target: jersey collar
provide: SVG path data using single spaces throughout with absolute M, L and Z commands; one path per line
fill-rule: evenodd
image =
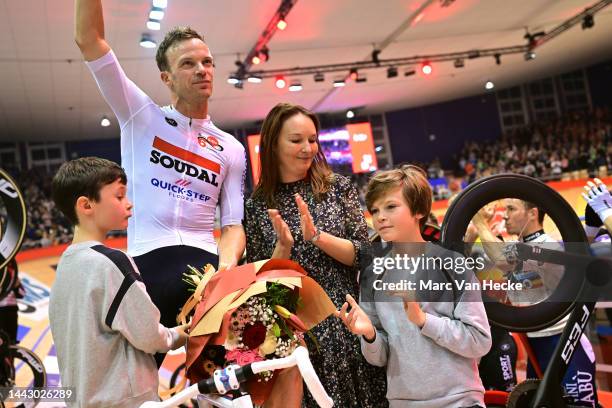
M 542 229 L 523 237 L 523 242 L 531 242 L 535 240 L 539 237 L 545 234 L 544 230 Z

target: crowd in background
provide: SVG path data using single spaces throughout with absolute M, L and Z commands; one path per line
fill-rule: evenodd
M 612 112 L 607 107 L 587 114 L 575 113 L 554 121 L 530 125 L 506 134 L 495 140 L 484 142 L 467 141 L 462 150 L 454 159 L 452 168 L 444 169 L 438 158 L 429 163 L 418 163 L 427 173 L 430 180 L 444 180 L 444 182 L 433 186 L 435 199 L 445 199 L 460 191 L 462 187 L 479 178 L 498 173 L 511 172 L 529 175 L 546 181 L 585 177 L 601 176 L 612 171 L 612 146 L 609 142 L 612 138 Z M 28 221 L 23 249 L 49 246 L 69 242 L 72 237 L 72 228 L 67 220 L 55 207 L 52 201 L 50 188 L 52 176 L 50 172 L 34 169 L 15 174 L 18 184 L 22 189 L 26 201 Z M 356 174 L 351 176 L 358 190 L 361 202 L 365 209 L 365 193 L 370 174 Z

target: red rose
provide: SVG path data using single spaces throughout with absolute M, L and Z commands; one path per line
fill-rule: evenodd
M 263 343 L 265 339 L 267 330 L 265 326 L 261 322 L 257 322 L 253 324 L 246 324 L 243 331 L 242 336 L 242 341 L 245 346 L 250 349 L 255 349 Z

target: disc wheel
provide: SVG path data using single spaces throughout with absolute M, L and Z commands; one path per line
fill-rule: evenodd
M 488 203 L 505 198 L 516 198 L 530 202 L 543 209 L 556 225 L 564 243 L 573 243 L 565 251 L 588 255 L 589 251 L 584 230 L 573 209 L 562 196 L 542 182 L 527 176 L 515 174 L 500 174 L 481 179 L 473 183 L 460 193 L 448 208 L 441 230 L 441 244 L 449 249 L 462 250 L 464 237 L 469 224 L 474 215 Z M 537 331 L 553 324 L 571 311 L 576 298 L 584 283 L 584 275 L 576 273 L 566 273 L 546 301 L 531 305 L 520 307 L 502 303 L 482 295 L 489 320 L 496 325 L 515 332 Z

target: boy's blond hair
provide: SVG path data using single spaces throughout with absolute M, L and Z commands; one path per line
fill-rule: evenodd
M 369 181 L 366 196 L 366 205 L 369 211 L 375 202 L 393 190 L 400 187 L 405 201 L 413 215 L 421 214 L 423 217 L 419 220 L 421 229 L 422 229 L 431 210 L 432 198 L 432 191 L 425 174 L 424 170 L 414 165 L 403 165 L 395 169 L 377 172 Z

